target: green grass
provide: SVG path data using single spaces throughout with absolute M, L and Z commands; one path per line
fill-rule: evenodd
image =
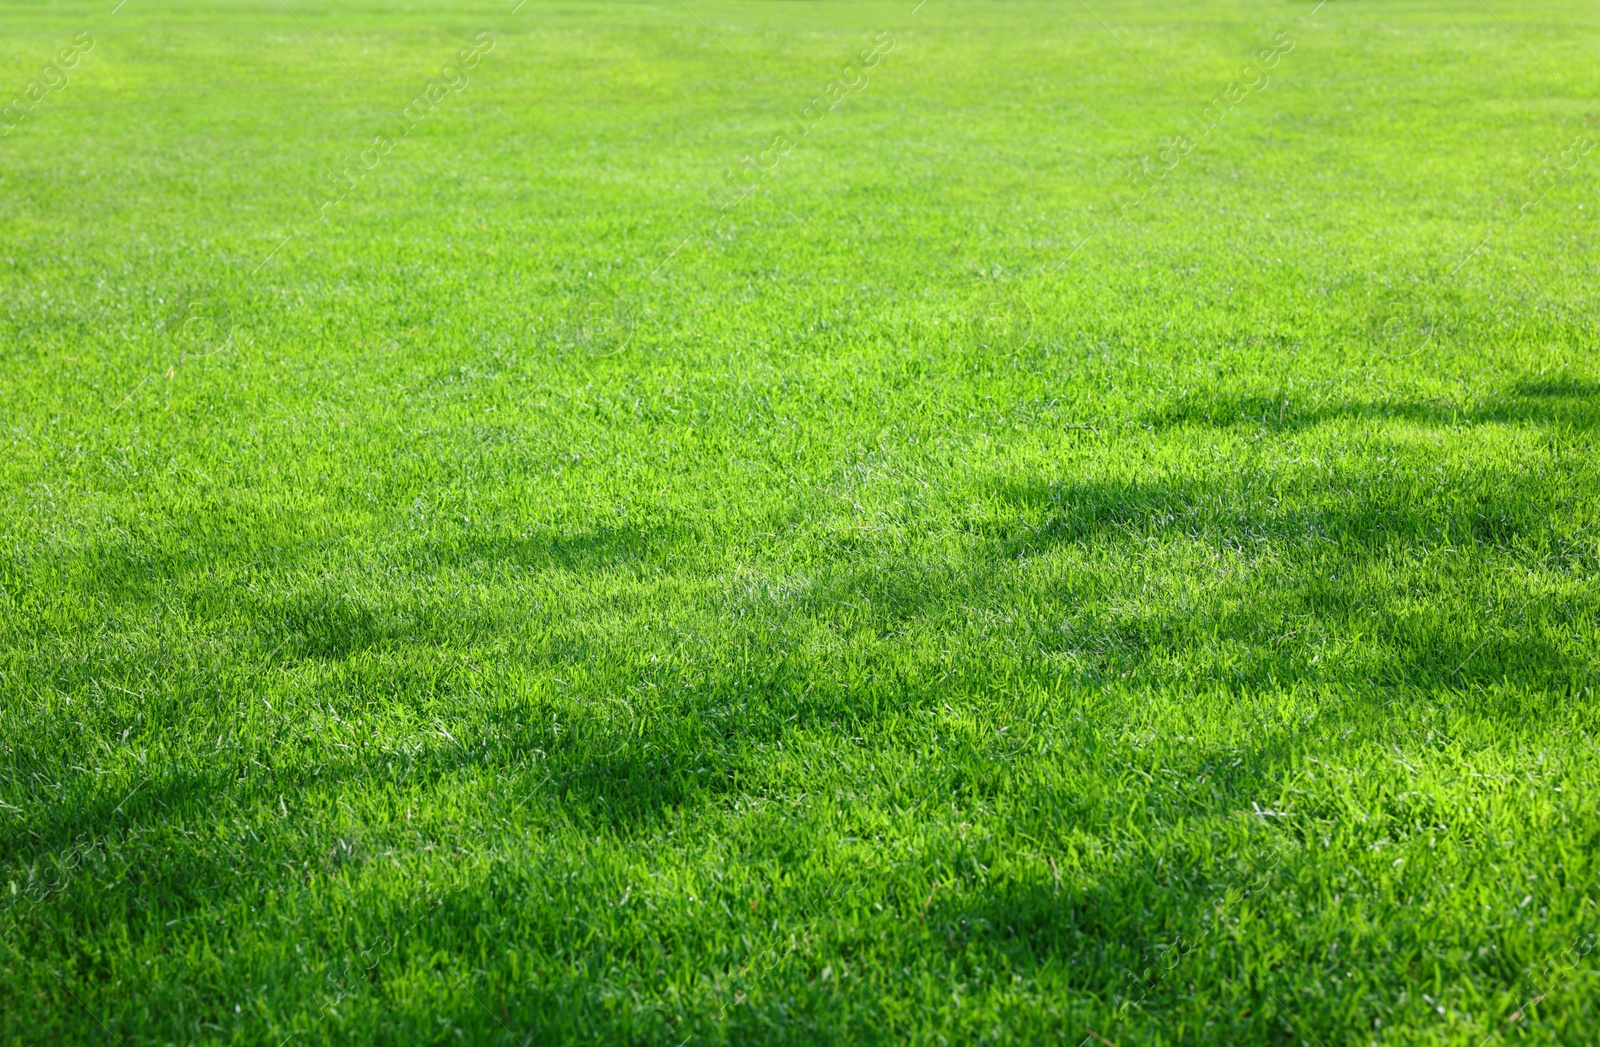
M 718 0 L 375 5 L 4 2 L 0 105 L 83 31 L 94 47 L 0 142 L 0 1037 L 7 1043 L 929 1043 L 1338 1044 L 1592 1043 L 1600 1026 L 1600 709 L 1600 229 L 1600 153 L 1561 152 L 1600 135 L 1593 4 L 1403 0 L 793 3 Z M 488 28 L 494 48 L 406 135 L 395 116 Z M 1194 121 L 1281 32 L 1294 44 L 1206 136 Z M 823 92 L 890 32 L 865 86 L 801 125 L 794 115 Z M 1184 133 L 1194 145 L 1165 177 L 1130 192 L 1130 170 Z M 782 135 L 792 147 L 745 198 L 727 174 Z M 383 134 L 394 144 L 322 211 L 318 191 Z

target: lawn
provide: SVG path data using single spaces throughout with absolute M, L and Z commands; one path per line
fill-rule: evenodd
M 1388 1044 L 1593 1043 L 1600 1028 L 1600 152 L 1600 21 L 1593 3 L 1413 0 L 910 1 L 526 0 L 313 3 L 307 0 L 1 2 L 0 88 L 0 1042 L 94 1044 L 739 1043 Z

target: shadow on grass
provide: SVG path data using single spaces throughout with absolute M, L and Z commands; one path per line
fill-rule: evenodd
M 1485 425 L 1530 425 L 1590 433 L 1600 428 L 1600 383 L 1567 377 L 1523 379 L 1472 403 L 1456 405 L 1439 402 L 1360 402 L 1320 400 L 1307 404 L 1305 394 L 1283 390 L 1201 390 L 1182 396 L 1139 419 L 1159 431 L 1194 426 L 1220 428 L 1257 427 L 1275 431 L 1300 431 L 1335 422 L 1404 421 L 1418 426 L 1438 428 Z
M 980 527 L 1007 556 L 1027 555 L 1055 545 L 1123 540 L 1130 543 L 1171 536 L 1207 543 L 1221 549 L 1268 551 L 1269 547 L 1326 559 L 1329 554 L 1352 565 L 1394 553 L 1396 545 L 1429 548 L 1454 542 L 1547 561 L 1551 555 L 1584 558 L 1589 551 L 1583 537 L 1553 521 L 1547 504 L 1528 498 L 1516 475 L 1482 473 L 1455 478 L 1450 490 L 1442 491 L 1434 477 L 1398 476 L 1389 485 L 1360 489 L 1347 478 L 1327 477 L 1322 483 L 1242 475 L 1220 483 L 1188 478 L 1047 483 L 1000 482 L 996 493 L 1015 513 L 1005 521 Z M 1319 546 L 1333 547 L 1319 557 Z
M 964 563 L 924 563 L 913 557 L 825 566 L 796 592 L 746 594 L 734 625 L 702 641 L 700 669 L 662 670 L 602 641 L 526 651 L 535 664 L 562 673 L 587 658 L 607 658 L 625 667 L 596 682 L 593 698 L 647 681 L 656 697 L 649 728 L 635 737 L 571 701 L 580 729 L 524 741 L 560 760 L 551 788 L 605 822 L 625 823 L 732 788 L 738 768 L 692 766 L 709 754 L 777 740 L 794 725 L 862 732 L 879 716 L 928 707 L 967 685 L 983 694 L 985 665 L 951 666 L 915 647 L 918 634 L 958 635 L 986 617 L 1009 622 L 1004 662 L 1018 681 L 1138 688 L 1162 659 L 1208 648 L 1231 650 L 1229 665 L 1184 683 L 1235 692 L 1307 685 L 1383 684 L 1424 689 L 1467 687 L 1503 680 L 1534 686 L 1564 686 L 1591 669 L 1572 649 L 1565 625 L 1596 609 L 1571 594 L 1541 601 L 1459 589 L 1447 561 L 1406 593 L 1361 577 L 1463 545 L 1527 568 L 1591 572 L 1597 568 L 1593 536 L 1556 491 L 1512 470 L 1459 469 L 1443 478 L 1415 467 L 1381 483 L 1357 477 L 1215 475 L 1142 480 L 996 481 L 998 515 L 969 525 L 971 555 Z M 442 654 L 469 652 L 519 628 L 510 611 L 331 589 L 304 571 L 327 540 L 262 548 L 242 545 L 224 519 L 186 524 L 189 543 L 98 551 L 61 571 L 115 617 L 186 585 L 189 607 L 224 611 L 235 642 L 217 661 L 254 662 L 256 673 L 299 661 L 322 663 L 331 673 L 317 686 L 349 713 L 393 702 L 450 709 L 477 685 Z M 707 542 L 680 527 L 616 525 L 582 531 L 511 533 L 466 528 L 394 550 L 396 559 L 447 568 L 593 575 L 671 570 Z M 243 757 L 145 786 L 131 801 L 109 794 L 63 817 L 31 825 L 38 842 L 8 841 L 28 850 L 232 790 Z M 1176 541 L 1203 544 L 1244 564 L 1209 574 L 1203 563 L 1191 564 L 1197 602 L 1142 609 L 1112 596 L 1135 581 L 1142 560 Z M 1388 664 L 1317 663 L 1297 637 L 1309 619 L 1328 640 L 1373 644 L 1394 652 Z M 1018 581 L 1016 563 L 1063 550 L 1085 561 L 1075 575 L 1036 586 Z M 1596 390 L 1591 384 L 1562 381 L 1517 385 L 1515 395 L 1528 402 L 1585 401 Z M 81 692 L 111 667 L 82 659 L 56 665 L 50 684 L 64 693 Z M 806 634 L 870 640 L 802 657 Z M 198 695 L 217 685 L 197 666 L 180 687 Z M 1060 615 L 1019 614 L 1017 607 L 1042 596 Z M 447 778 L 471 761 L 445 755 L 434 773 Z M 190 712 L 171 695 L 162 700 L 177 723 Z M 359 766 L 335 760 L 328 781 Z M 231 709 L 233 695 L 201 699 Z M 1485 626 L 1484 599 L 1501 621 Z M 996 657 L 978 641 L 973 659 Z
M 766 748 L 801 728 L 860 737 L 882 722 L 981 697 L 997 708 L 991 678 L 999 671 L 1013 693 L 1064 687 L 1137 695 L 1160 661 L 1209 648 L 1233 654 L 1168 684 L 1229 694 L 1325 686 L 1371 691 L 1335 717 L 1369 720 L 1385 685 L 1415 696 L 1505 683 L 1563 699 L 1593 666 L 1571 637 L 1599 608 L 1578 590 L 1546 594 L 1526 583 L 1499 591 L 1484 562 L 1584 576 L 1597 568 L 1591 524 L 1554 485 L 1507 468 L 1455 468 L 1442 478 L 1417 466 L 1391 477 L 1253 476 L 1216 470 L 1189 478 L 994 482 L 996 513 L 967 527 L 967 560 L 929 564 L 916 559 L 830 564 L 794 591 L 749 594 L 680 661 L 653 662 L 685 637 L 630 651 L 641 637 L 622 635 L 587 651 L 611 667 L 570 692 L 545 689 L 502 700 L 518 682 L 467 665 L 478 644 L 517 632 L 508 608 L 468 608 L 332 589 L 303 570 L 321 546 L 305 541 L 258 549 L 232 538 L 227 520 L 191 522 L 180 541 L 99 551 L 61 571 L 118 620 L 177 592 L 193 620 L 212 614 L 235 639 L 207 664 L 176 672 L 147 712 L 171 715 L 170 759 L 129 794 L 82 786 L 36 796 L 47 812 L 0 828 L 0 849 L 16 869 L 87 838 L 156 839 L 162 846 L 93 897 L 56 894 L 46 915 L 65 933 L 116 920 L 150 936 L 240 884 L 241 872 L 297 864 L 290 878 L 330 880 L 374 857 L 320 825 L 289 840 L 286 852 L 208 846 L 186 834 L 194 823 L 240 816 L 270 797 L 366 792 L 399 800 L 489 778 L 514 802 L 556 811 L 573 825 L 639 839 L 667 824 L 667 812 L 709 810 L 762 783 Z M 1012 880 L 966 899 L 930 901 L 925 920 L 950 958 L 988 949 L 1016 969 L 1065 971 L 1061 984 L 1092 997 L 1130 991 L 1176 935 L 1205 922 L 1214 865 L 1195 857 L 1172 865 L 1159 885 L 1144 867 L 1081 889 Z M 451 713 L 449 736 L 430 729 L 401 762 L 361 745 L 308 766 L 291 751 L 239 750 L 198 757 L 215 722 L 191 715 L 210 706 L 218 717 L 283 666 L 315 669 L 300 697 L 359 722 L 360 712 L 398 699 L 420 714 Z M 433 534 L 394 551 L 431 567 L 597 576 L 675 570 L 704 539 L 672 528 L 619 525 L 574 532 Z M 1303 738 L 1261 736 L 1234 764 L 1185 768 L 1213 788 L 1205 796 L 1151 788 L 1146 807 L 1170 822 L 1249 804 L 1286 773 Z M 1592 384 L 1523 383 L 1467 420 L 1591 427 L 1596 417 Z M 1215 550 L 1224 567 L 1190 556 L 1191 599 L 1154 609 L 1133 602 L 1151 558 L 1186 541 Z M 1003 788 L 1014 768 L 983 749 L 953 746 L 925 757 L 930 781 L 946 768 L 973 794 Z M 155 639 L 44 674 L 67 694 L 143 667 Z M 1358 654 L 1362 645 L 1394 653 L 1389 662 L 1319 663 L 1288 636 L 1305 620 Z M 1055 831 L 1104 832 L 1117 813 L 1112 798 L 1062 800 Z M 1453 419 L 1435 407 L 1330 409 L 1310 421 L 1287 411 L 1285 425 L 1398 416 L 1441 427 Z M 1225 399 L 1171 410 L 1163 424 L 1230 424 L 1269 404 Z M 59 773 L 68 733 L 24 739 L 18 770 Z M 542 648 L 514 668 L 554 674 L 582 663 Z M 1020 572 L 1020 562 L 1064 556 L 1072 569 L 1037 581 Z M 1512 722 L 1528 715 L 1510 699 L 1483 700 L 1482 713 Z M 1488 558 L 1457 574 L 1440 555 L 1456 546 Z M 1120 923 L 1130 898 L 1148 898 L 1151 919 Z M 620 699 L 648 687 L 649 716 L 634 716 Z M 954 665 L 926 636 L 957 637 Z M 248 567 L 278 587 L 243 586 Z
M 705 541 L 685 528 L 668 525 L 617 524 L 570 532 L 547 527 L 518 534 L 501 531 L 464 532 L 444 537 L 431 537 L 412 552 L 423 563 L 457 568 L 484 565 L 535 571 L 555 570 L 582 572 L 609 570 L 634 570 L 651 565 L 666 566 Z

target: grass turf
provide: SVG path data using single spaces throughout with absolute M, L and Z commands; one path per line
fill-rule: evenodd
M 1379 1043 L 1590 1042 L 1600 1023 L 1596 716 L 1600 487 L 1594 66 L 1600 27 L 1583 3 L 791 3 L 371 5 L 8 2 L 0 77 L 12 128 L 0 142 L 0 933 L 0 1036 L 8 1042 L 850 1042 Z

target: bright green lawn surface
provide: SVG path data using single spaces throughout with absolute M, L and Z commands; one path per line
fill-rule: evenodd
M 3 4 L 0 100 L 15 98 L 80 31 L 94 47 L 0 144 L 0 1027 L 6 1043 L 1015 1042 L 1409 1044 L 1592 1043 L 1600 1029 L 1600 712 L 1600 396 L 1598 231 L 1600 14 L 1591 3 L 1249 2 L 847 4 L 754 2 L 379 4 Z M 493 50 L 318 223 L 317 186 L 359 153 L 485 28 Z M 1274 69 L 1124 217 L 1130 166 L 1167 148 L 1258 52 L 1288 42 Z M 799 111 L 888 30 L 871 80 L 800 135 Z M 723 174 L 785 132 L 799 140 L 750 197 L 730 204 Z

